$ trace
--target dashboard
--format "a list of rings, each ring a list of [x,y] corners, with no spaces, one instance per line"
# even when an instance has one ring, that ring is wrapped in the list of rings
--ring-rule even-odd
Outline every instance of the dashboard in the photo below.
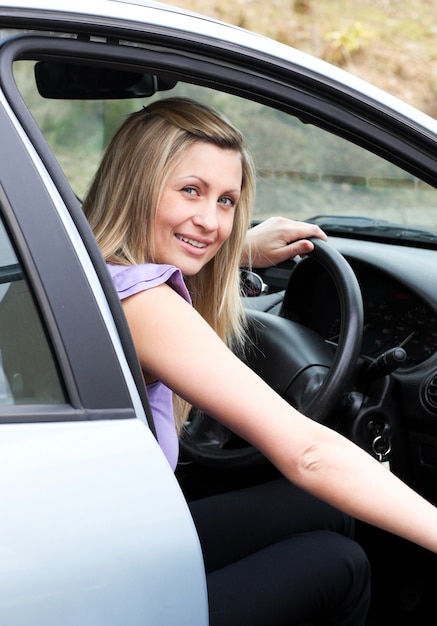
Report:
[[[408,355],[403,368],[422,363],[437,353],[437,305],[436,299],[437,285],[434,276],[435,253],[431,256],[429,250],[421,250],[392,246],[379,246],[373,242],[353,241],[353,256],[346,246],[344,251],[338,246],[353,268],[363,294],[364,326],[362,342],[362,354],[374,359],[390,348],[402,346]],[[337,343],[340,327],[340,308],[335,285],[325,269],[309,258],[300,263],[291,277],[289,287],[285,295],[283,306],[287,316],[311,328],[327,340]]]
[[[364,306],[364,322],[362,352],[365,356],[377,357],[391,347],[403,347],[407,355],[406,364],[421,363],[437,352],[437,314],[409,289],[384,274],[368,268],[356,267],[355,272],[362,291]],[[302,305],[302,314],[306,320],[306,325],[312,328],[327,340],[337,343],[340,329],[340,313],[336,298],[335,288],[331,280],[324,276],[319,275],[312,283],[313,289],[313,297],[306,300]]]

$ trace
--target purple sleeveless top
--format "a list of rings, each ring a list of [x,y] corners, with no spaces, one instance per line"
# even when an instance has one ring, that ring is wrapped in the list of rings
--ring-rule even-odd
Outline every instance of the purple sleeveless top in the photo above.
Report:
[[[121,300],[137,293],[166,283],[191,304],[191,299],[180,270],[173,266],[148,263],[130,266],[107,264],[115,286]],[[172,391],[162,383],[158,381],[147,386],[148,396],[154,420],[158,442],[171,466],[175,470],[178,458],[179,448],[178,439],[175,425],[172,398]]]

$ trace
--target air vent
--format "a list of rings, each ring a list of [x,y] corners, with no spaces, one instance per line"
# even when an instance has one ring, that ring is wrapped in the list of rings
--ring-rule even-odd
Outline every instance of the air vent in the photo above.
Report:
[[[435,373],[424,383],[423,394],[424,399],[426,406],[435,412],[437,409],[437,373]]]

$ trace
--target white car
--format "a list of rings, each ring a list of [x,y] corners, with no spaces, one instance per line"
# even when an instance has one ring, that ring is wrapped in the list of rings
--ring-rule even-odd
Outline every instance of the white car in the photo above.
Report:
[[[204,626],[209,620],[201,550],[186,500],[272,478],[276,472],[258,452],[202,415],[193,413],[185,431],[178,470],[174,476],[156,441],[144,383],[120,303],[81,208],[81,200],[111,136],[125,115],[151,99],[183,94],[210,104],[227,115],[246,134],[259,170],[255,223],[277,214],[318,223],[329,234],[329,245],[319,244],[312,255],[260,271],[261,296],[244,298],[250,315],[263,320],[263,360],[253,358],[249,363],[291,402],[350,437],[431,500],[437,501],[437,121],[337,68],[264,37],[165,5],[139,0],[0,0],[0,624],[6,626],[126,625]],[[358,535],[373,565],[375,590],[369,625],[419,624],[434,609],[435,558],[403,542],[362,526]],[[244,273],[243,288],[257,278]]]

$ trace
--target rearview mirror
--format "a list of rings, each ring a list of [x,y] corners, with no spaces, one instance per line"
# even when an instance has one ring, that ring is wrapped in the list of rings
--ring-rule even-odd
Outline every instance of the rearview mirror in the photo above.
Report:
[[[152,75],[103,67],[62,62],[42,61],[35,64],[35,77],[38,90],[41,96],[52,99],[99,100],[150,97],[158,91],[171,89],[176,85],[177,81],[170,79],[165,79]]]

